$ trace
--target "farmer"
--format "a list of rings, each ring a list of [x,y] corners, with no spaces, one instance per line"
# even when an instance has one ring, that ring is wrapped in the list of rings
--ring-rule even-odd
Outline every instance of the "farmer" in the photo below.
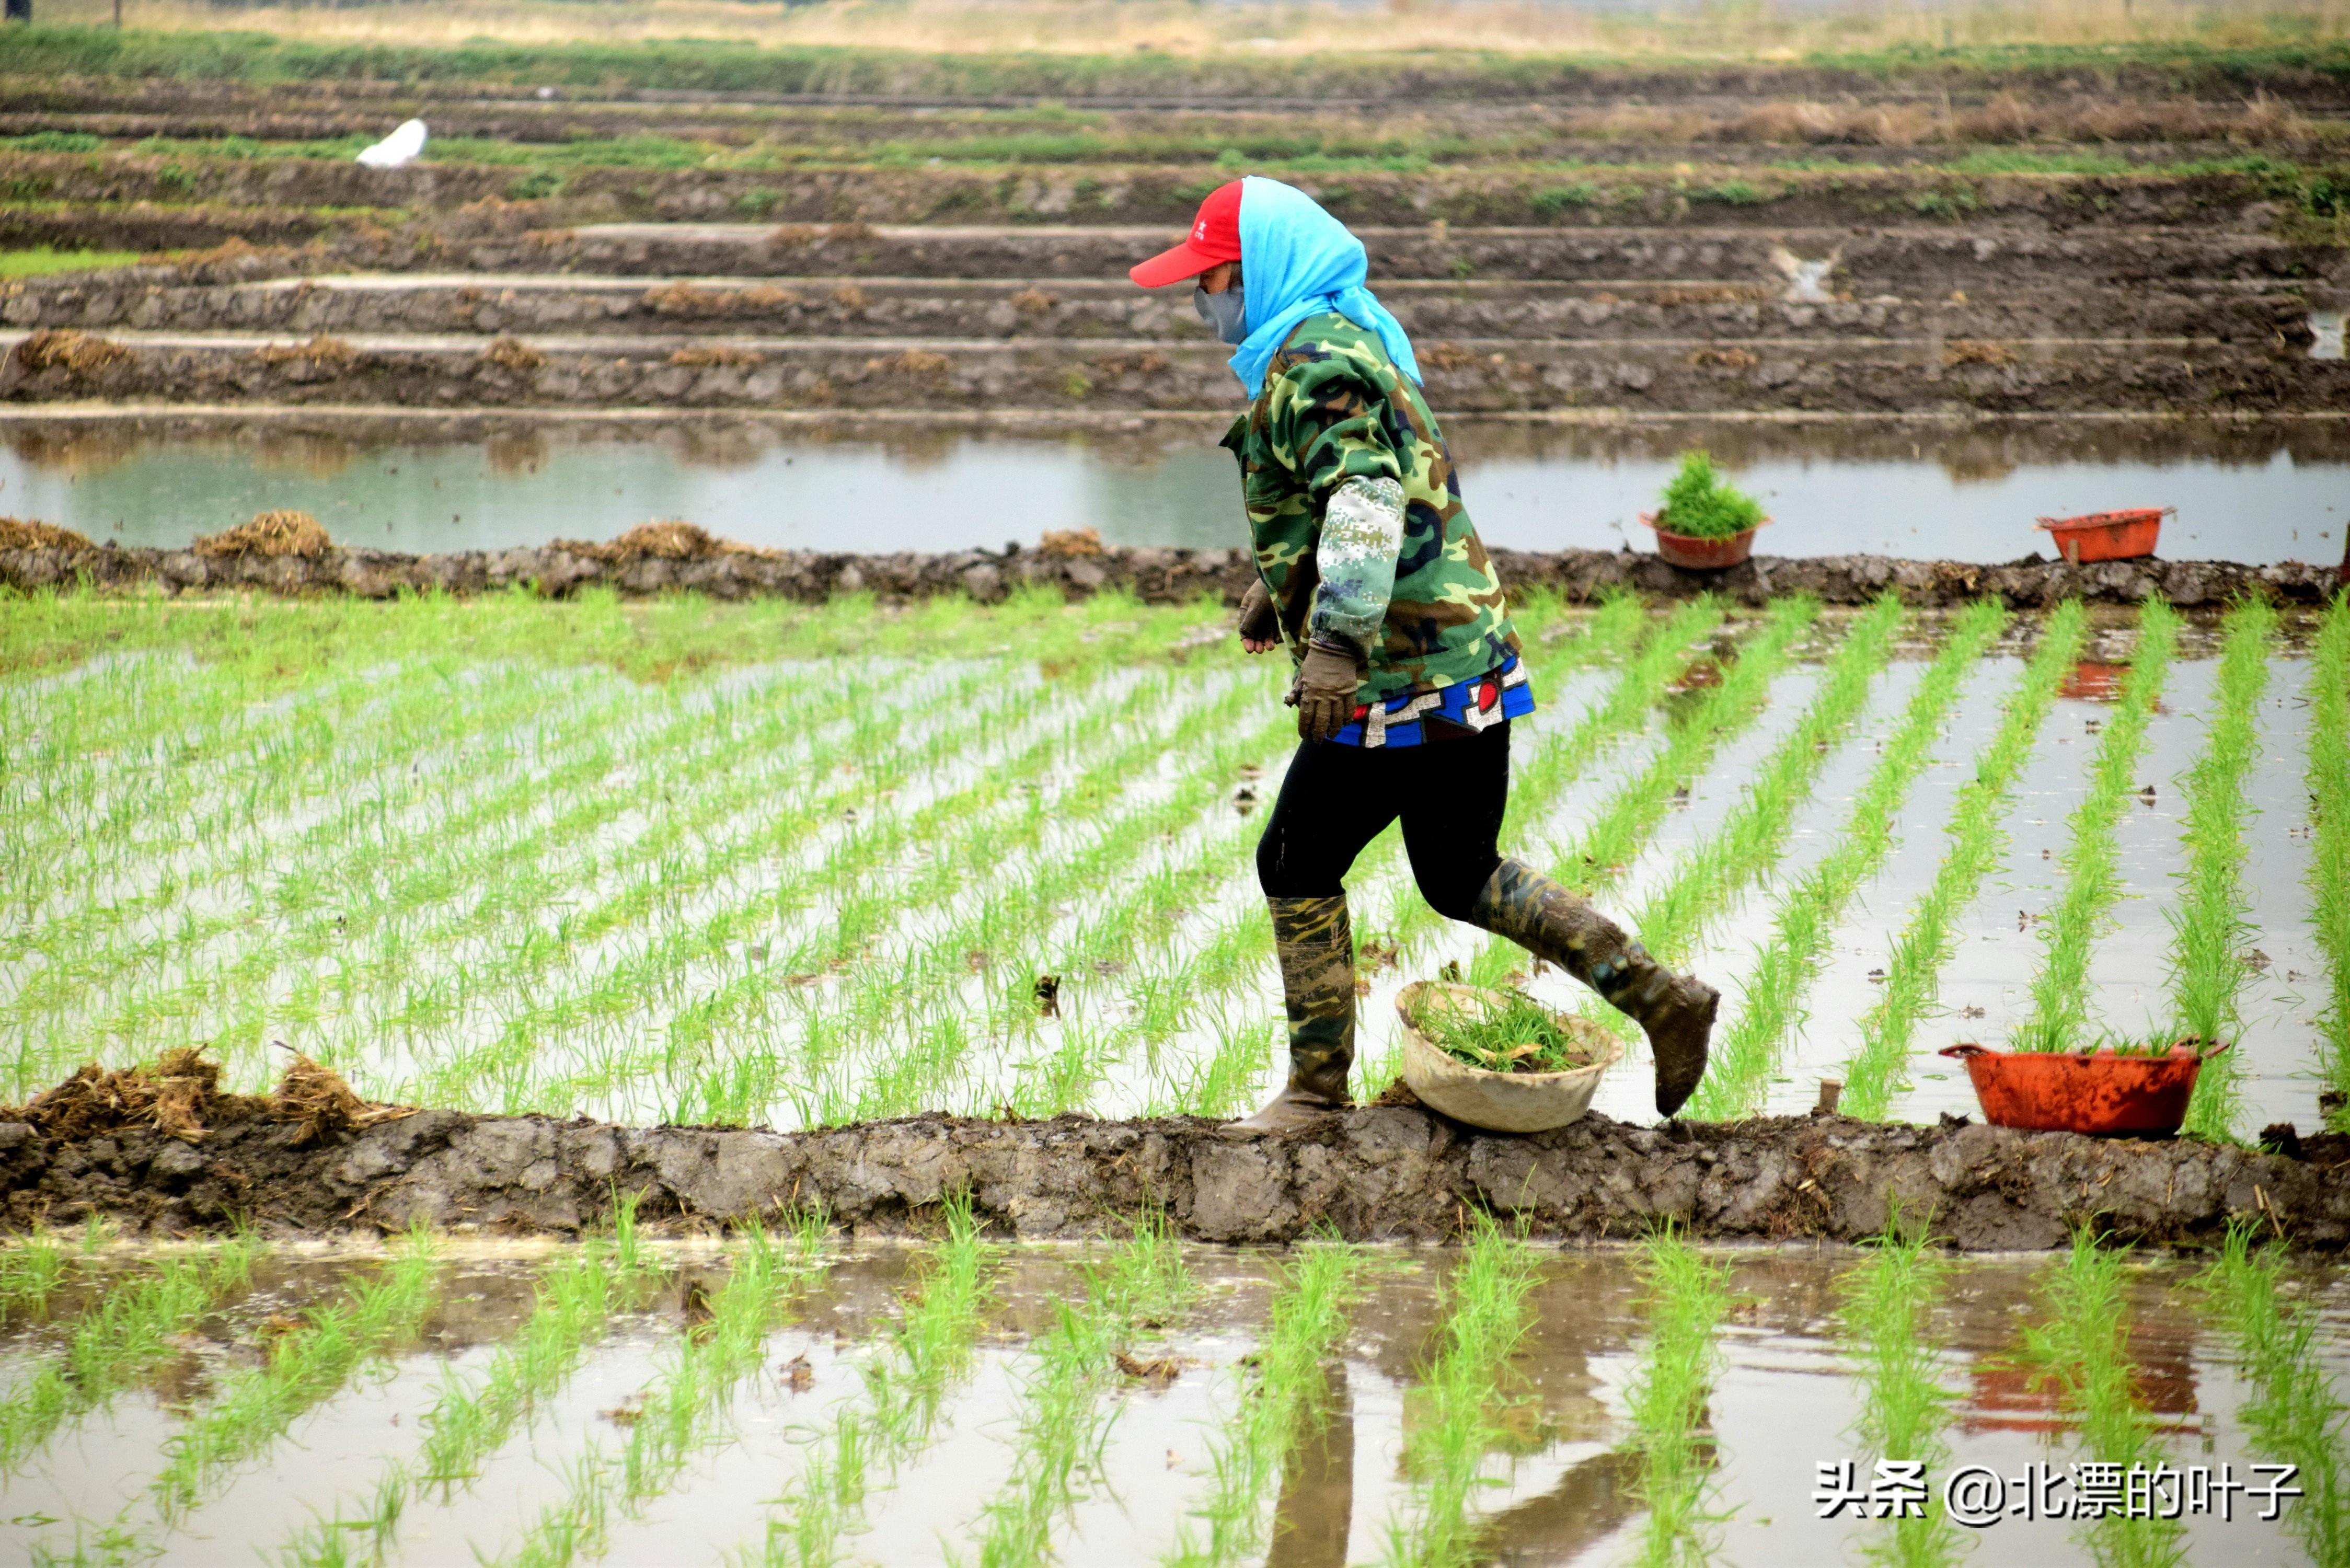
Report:
[[[1253,176],[1219,188],[1201,204],[1187,241],[1130,269],[1132,281],[1149,289],[1192,280],[1196,310],[1235,351],[1229,362],[1253,401],[1222,441],[1238,458],[1258,574],[1242,599],[1237,632],[1252,654],[1285,644],[1297,670],[1286,701],[1296,707],[1300,742],[1258,846],[1258,874],[1271,913],[1290,1024],[1289,1083],[1243,1127],[1264,1131],[1295,1128],[1347,1102],[1355,1027],[1354,949],[1342,879],[1361,849],[1398,815],[1419,890],[1437,912],[1506,937],[1571,974],[1641,1023],[1653,1048],[1658,1111],[1670,1116],[1703,1074],[1719,992],[1694,978],[1671,973],[1581,897],[1496,848],[1508,794],[1510,723],[1534,709],[1503,588],[1462,504],[1448,446],[1421,394],[1419,370],[1408,335],[1367,287],[1363,244],[1301,191]]]

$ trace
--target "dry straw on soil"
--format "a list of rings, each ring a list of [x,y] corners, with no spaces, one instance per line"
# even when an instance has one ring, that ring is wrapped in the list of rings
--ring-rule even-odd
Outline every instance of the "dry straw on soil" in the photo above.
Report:
[[[92,547],[92,541],[78,532],[39,521],[0,516],[0,551],[51,549],[87,549]]]
[[[316,559],[333,547],[332,539],[312,514],[289,509],[261,512],[243,524],[196,539],[192,548],[197,555],[209,557],[226,557],[250,555],[272,557],[290,556]]]
[[[613,565],[625,565],[647,559],[693,561],[725,556],[749,556],[774,559],[779,553],[717,537],[691,523],[680,520],[655,520],[637,526],[603,544],[557,539],[550,547]]]
[[[190,1142],[200,1140],[211,1127],[262,1118],[297,1125],[295,1147],[414,1113],[410,1108],[376,1105],[360,1099],[336,1073],[297,1052],[276,1090],[269,1096],[244,1096],[221,1089],[222,1066],[195,1047],[169,1050],[154,1064],[107,1071],[94,1062],[20,1108],[0,1107],[0,1119],[25,1121],[50,1138],[79,1139],[144,1126]]]
[[[28,335],[12,351],[16,363],[27,374],[36,374],[55,368],[77,376],[94,375],[129,356],[129,350],[102,337],[73,329],[39,329]]]

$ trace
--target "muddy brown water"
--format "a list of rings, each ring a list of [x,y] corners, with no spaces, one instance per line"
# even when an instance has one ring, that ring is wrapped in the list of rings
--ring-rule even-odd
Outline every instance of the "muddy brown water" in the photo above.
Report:
[[[1543,1252],[1527,1334],[1504,1382],[1506,1440],[1487,1455],[1476,1506],[1487,1527],[1479,1561],[1512,1564],[1612,1563],[1631,1554],[1646,1526],[1626,1397],[1648,1334],[1630,1251]],[[1721,1526],[1706,1561],[1755,1565],[1846,1561],[1883,1542],[1885,1524],[1814,1517],[1818,1464],[1871,1456],[1854,1428],[1866,1390],[1835,1318],[1849,1251],[1723,1251],[1734,1296],[1703,1421]],[[447,1251],[438,1304],[420,1333],[296,1420],[282,1439],[230,1472],[161,1548],[173,1563],[270,1561],[313,1513],[355,1512],[387,1461],[413,1456],[444,1386],[473,1382],[523,1323],[546,1249],[459,1245]],[[637,1515],[615,1511],[608,1562],[706,1562],[757,1537],[767,1510],[829,1427],[920,1264],[914,1248],[840,1251],[766,1338],[763,1361],[675,1485]],[[1182,1316],[1138,1341],[1138,1354],[1176,1357],[1182,1370],[1165,1388],[1112,1379],[1099,1458],[1055,1534],[1063,1562],[1159,1561],[1211,1487],[1213,1444],[1235,1408],[1244,1358],[1258,1343],[1283,1254],[1194,1249],[1186,1257],[1197,1290]],[[0,1489],[0,1552],[19,1561],[115,1523],[149,1528],[144,1492],[187,1421],[210,1408],[229,1376],[258,1361],[269,1320],[328,1300],[380,1262],[376,1254],[286,1247],[265,1256],[249,1293],[203,1323],[152,1376],[101,1410],[68,1425]],[[1374,1248],[1369,1286],[1326,1372],[1327,1425],[1288,1460],[1272,1490],[1278,1533],[1266,1563],[1300,1567],[1378,1560],[1388,1526],[1414,1505],[1403,1443],[1422,1416],[1414,1391],[1436,1342],[1448,1257]],[[951,1389],[935,1435],[871,1501],[872,1529],[847,1540],[848,1561],[894,1565],[969,1557],[977,1518],[1011,1473],[1035,1337],[1082,1288],[1090,1250],[1027,1246],[993,1253],[993,1294],[972,1372]],[[565,1489],[581,1456],[626,1438],[614,1417],[670,1366],[682,1326],[681,1281],[723,1282],[725,1254],[709,1246],[664,1246],[665,1272],[469,1485],[409,1506],[391,1561],[428,1563],[497,1559]],[[1954,1261],[1928,1324],[1953,1417],[1938,1476],[1981,1464],[2005,1474],[2085,1459],[2075,1420],[2018,1360],[2023,1329],[2043,1320],[2051,1259]],[[2243,1425],[2249,1391],[2183,1262],[2147,1258],[2131,1267],[2126,1286],[2136,1388],[2170,1464],[2249,1469],[2263,1459]],[[119,1247],[82,1263],[43,1316],[15,1315],[0,1331],[0,1376],[17,1385],[47,1362],[106,1284],[138,1278],[151,1259]],[[2199,1564],[2306,1561],[2288,1519],[2263,1523],[2253,1510],[2188,1521],[2187,1560]],[[2350,1269],[2296,1263],[2284,1287],[2318,1317],[2317,1361],[2339,1389],[2350,1373]],[[1981,1530],[1977,1561],[2058,1564],[2094,1561],[2075,1524],[2009,1519]],[[781,1369],[804,1355],[813,1380],[796,1391]]]
[[[414,553],[505,548],[613,535],[651,516],[681,516],[744,544],[791,549],[940,552],[1036,542],[1045,531],[1096,526],[1109,544],[1222,547],[1240,541],[1235,480],[1214,420],[1191,419],[1139,432],[1110,430],[1020,434],[907,422],[827,431],[746,424],[657,430],[567,422],[504,429],[468,440],[409,430],[183,421],[166,432],[97,422],[15,428],[0,455],[0,512],[61,524],[102,543],[172,548],[265,509],[308,510],[345,544]],[[1641,523],[1686,445],[1717,450],[1776,520],[1761,543],[1777,556],[1866,554],[1994,563],[2050,551],[2035,519],[2129,505],[2175,506],[2159,545],[2166,557],[2264,563],[2338,559],[2350,507],[2350,443],[2324,431],[2251,429],[2196,441],[2166,421],[2020,424],[2000,429],[1825,421],[1762,427],[1732,421],[1679,421],[1634,431],[1465,419],[1452,422],[1466,497],[1489,544],[1523,549],[1652,547]]]

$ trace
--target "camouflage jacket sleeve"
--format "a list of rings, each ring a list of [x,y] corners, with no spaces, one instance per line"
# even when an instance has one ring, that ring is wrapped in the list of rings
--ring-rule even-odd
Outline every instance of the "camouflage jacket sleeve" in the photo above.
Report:
[[[1322,353],[1286,365],[1272,388],[1267,424],[1275,455],[1306,489],[1320,522],[1315,551],[1318,585],[1305,628],[1308,639],[1350,648],[1366,659],[1380,644],[1404,532],[1404,459],[1400,458],[1387,429],[1390,415],[1382,389],[1347,355]]]

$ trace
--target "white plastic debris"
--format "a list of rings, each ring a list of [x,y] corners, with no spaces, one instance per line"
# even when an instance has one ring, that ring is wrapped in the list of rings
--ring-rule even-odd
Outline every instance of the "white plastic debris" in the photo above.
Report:
[[[421,119],[412,119],[402,123],[382,140],[360,151],[357,156],[357,161],[370,168],[397,168],[417,158],[424,147],[428,134],[426,125]]]

